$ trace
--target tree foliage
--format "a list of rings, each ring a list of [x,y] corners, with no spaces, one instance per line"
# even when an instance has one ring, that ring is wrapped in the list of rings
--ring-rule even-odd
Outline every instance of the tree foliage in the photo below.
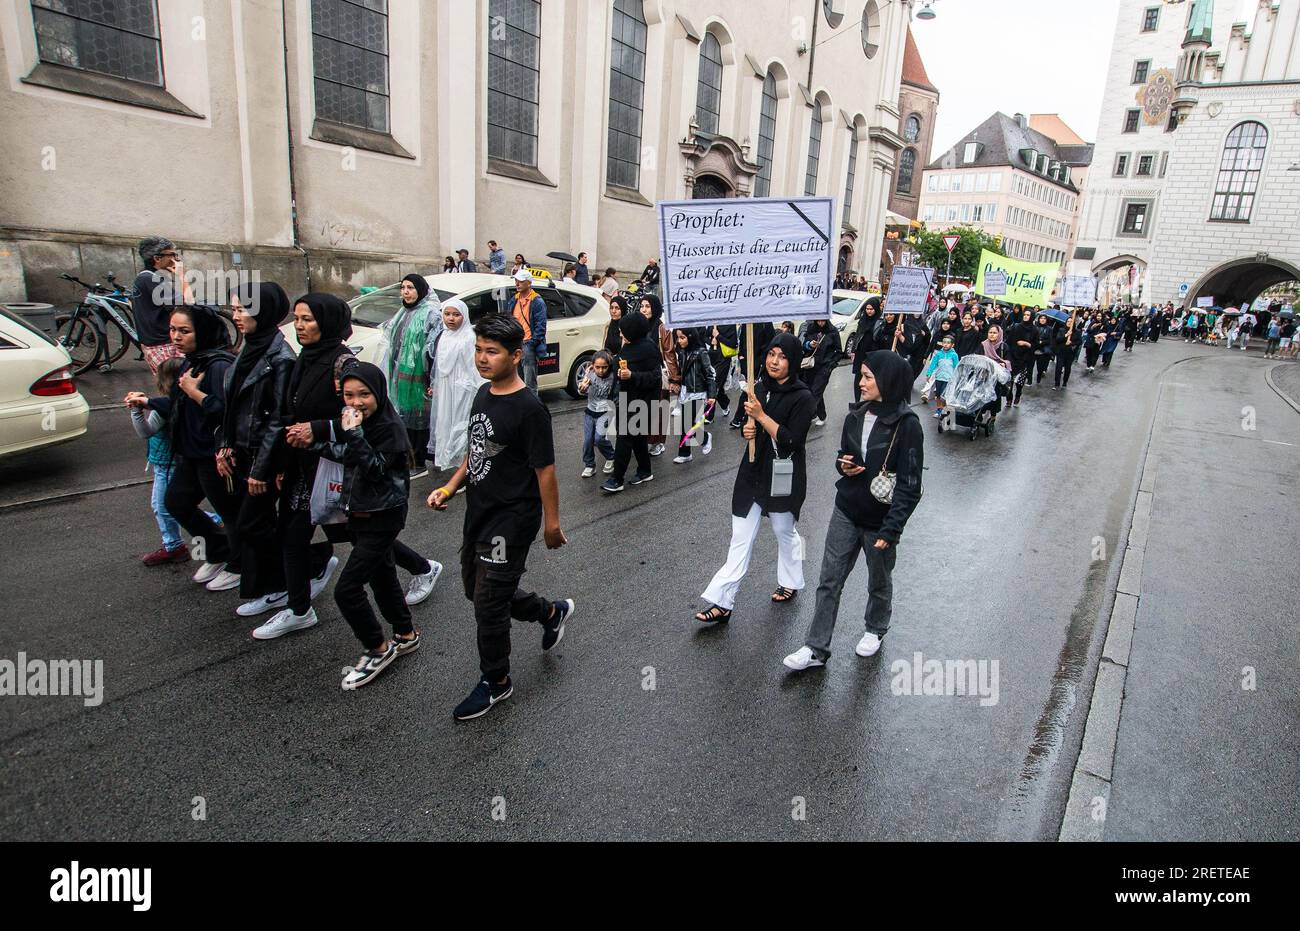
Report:
[[[952,279],[974,282],[981,252],[986,249],[998,255],[1005,255],[1001,247],[1001,240],[978,228],[967,225],[956,225],[942,230],[922,229],[915,231],[915,246],[922,264],[935,268],[941,282],[947,270],[948,253],[942,238],[947,235],[958,235],[960,239],[952,254]]]

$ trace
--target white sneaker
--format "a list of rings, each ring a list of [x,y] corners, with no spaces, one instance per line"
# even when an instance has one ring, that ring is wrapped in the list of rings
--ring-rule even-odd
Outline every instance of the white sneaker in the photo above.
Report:
[[[429,476],[429,471],[427,467],[425,467],[409,475],[410,480],[414,480]]]
[[[321,594],[329,583],[340,562],[338,557],[332,556],[328,562],[326,567],[319,576],[311,580],[310,585],[310,600],[313,601]]]
[[[218,592],[230,590],[238,587],[240,583],[240,575],[222,569],[219,573],[210,580],[206,585],[206,590],[213,592]]]
[[[693,456],[679,455],[672,460],[674,464],[682,464],[687,463],[692,461]]]
[[[613,474],[615,463],[611,460],[605,463],[602,470],[603,474]]]
[[[825,662],[817,657],[809,647],[805,646],[784,658],[783,663],[787,668],[796,671],[801,671],[812,668],[825,666]]]
[[[582,470],[581,477],[584,478],[591,478],[594,474],[594,467],[587,467]]]
[[[819,427],[824,425],[826,421],[821,418],[814,418],[811,425]]]
[[[711,453],[713,445],[712,437],[711,433],[706,432],[705,437],[705,441],[702,448],[702,454],[707,456]]]
[[[201,584],[207,584],[226,568],[224,563],[216,563],[204,562],[192,577],[194,582]]]
[[[284,608],[288,602],[287,592],[279,592],[266,595],[242,604],[236,609],[237,615],[243,617],[255,617],[272,610]]]
[[[855,652],[858,656],[865,657],[869,657],[875,655],[878,651],[881,645],[881,638],[872,632],[866,632],[855,648]]]
[[[653,457],[661,456],[665,450],[665,444],[654,444],[649,447],[649,454]]]
[[[406,603],[411,606],[419,604],[429,597],[443,569],[442,564],[433,560],[429,560],[431,567],[430,571],[424,574],[411,577],[405,598]]]
[[[308,611],[302,615],[298,615],[287,609],[280,611],[265,623],[252,631],[252,638],[260,640],[271,640],[292,632],[313,627],[318,623],[318,618],[313,609],[309,607]]]

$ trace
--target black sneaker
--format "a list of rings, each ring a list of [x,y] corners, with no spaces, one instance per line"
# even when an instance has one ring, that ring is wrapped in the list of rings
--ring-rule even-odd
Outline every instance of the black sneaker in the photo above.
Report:
[[[481,680],[470,694],[455,709],[453,713],[455,719],[461,721],[470,720],[485,715],[497,703],[510,697],[513,692],[513,683],[508,677],[503,685],[492,684],[485,680]]]
[[[610,477],[600,486],[602,493],[611,494],[622,492],[625,486],[622,482]]]
[[[383,651],[366,651],[357,662],[346,674],[341,683],[343,690],[356,690],[367,684],[379,675],[398,655],[395,642],[390,640],[388,649]]]
[[[573,599],[553,602],[554,616],[543,623],[544,633],[541,647],[544,652],[551,650],[564,636],[566,619],[570,618],[575,608],[575,603]]]
[[[652,481],[654,477],[653,473],[645,474],[637,473],[629,480],[629,484],[634,485],[638,485],[642,483]]]
[[[397,656],[402,656],[417,650],[420,643],[420,635],[419,631],[413,631],[409,639],[402,639],[396,636],[392,637],[390,641],[393,645],[396,651]]]

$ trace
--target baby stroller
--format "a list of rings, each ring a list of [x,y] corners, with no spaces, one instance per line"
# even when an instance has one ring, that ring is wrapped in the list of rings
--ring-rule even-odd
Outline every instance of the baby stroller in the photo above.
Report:
[[[984,355],[972,354],[961,359],[943,395],[945,405],[944,416],[938,420],[938,431],[961,429],[969,430],[969,439],[973,441],[978,431],[982,429],[987,437],[993,432],[994,420],[999,403],[998,386],[1009,384],[1011,377],[1006,368]]]

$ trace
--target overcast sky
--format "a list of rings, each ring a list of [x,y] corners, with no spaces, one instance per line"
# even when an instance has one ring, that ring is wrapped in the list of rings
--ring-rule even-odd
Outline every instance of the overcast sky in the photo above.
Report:
[[[938,0],[934,0],[935,20],[913,20],[912,29],[932,83],[940,90],[940,103],[931,159],[935,159],[996,110],[1009,114],[1056,113],[1087,142],[1094,143],[1120,0]]]

